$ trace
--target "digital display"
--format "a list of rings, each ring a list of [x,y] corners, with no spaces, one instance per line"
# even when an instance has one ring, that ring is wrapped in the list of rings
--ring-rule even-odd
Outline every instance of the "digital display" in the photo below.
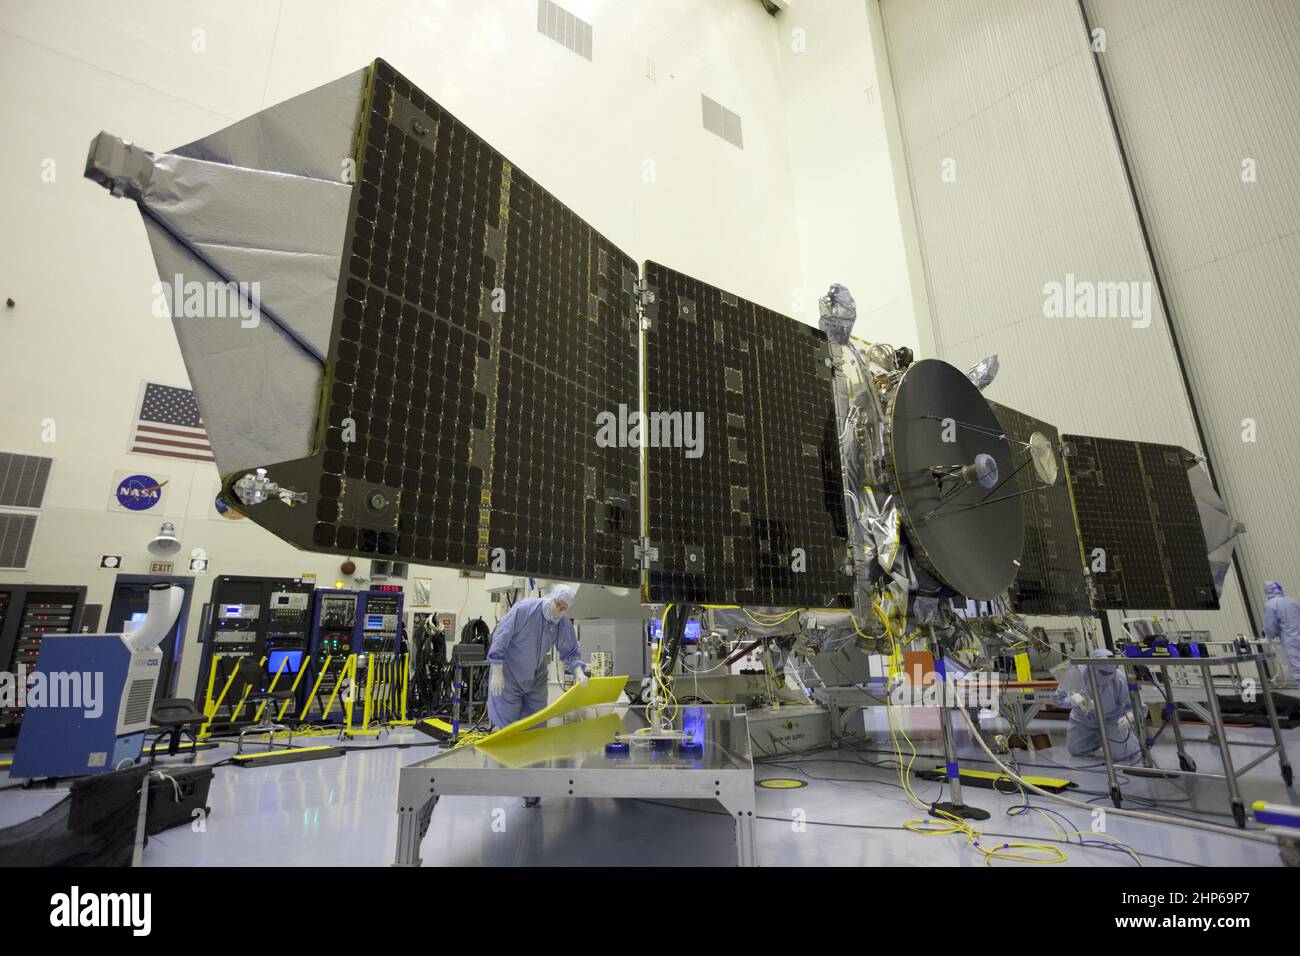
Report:
[[[365,618],[365,630],[380,630],[384,629],[384,615],[367,614]]]
[[[684,632],[683,641],[687,643],[693,643],[698,641],[701,635],[701,621],[692,619],[687,621]],[[660,640],[662,629],[662,621],[653,618],[650,622],[650,640],[655,641]]]
[[[300,650],[272,650],[268,653],[267,668],[269,673],[273,675],[280,671],[283,663],[283,674],[296,674],[300,668],[304,652]]]

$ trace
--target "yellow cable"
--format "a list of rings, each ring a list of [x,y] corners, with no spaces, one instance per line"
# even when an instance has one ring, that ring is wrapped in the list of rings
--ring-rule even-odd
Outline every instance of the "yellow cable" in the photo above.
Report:
[[[916,750],[905,730],[901,734],[912,752],[904,769],[902,749],[898,742],[898,733],[895,727],[894,712],[896,704],[890,703],[885,706],[898,767],[900,782],[907,797],[919,806],[927,809],[939,819],[911,819],[903,824],[905,830],[924,836],[961,834],[982,854],[986,866],[991,866],[994,860],[1040,864],[1052,864],[1068,862],[1068,855],[1058,846],[1021,841],[1005,842],[989,848],[980,844],[981,833],[965,820],[953,814],[928,806],[914,791],[910,783],[911,769],[916,757]],[[887,617],[877,604],[872,606],[884,625],[891,644],[891,657],[897,657],[898,643]]]

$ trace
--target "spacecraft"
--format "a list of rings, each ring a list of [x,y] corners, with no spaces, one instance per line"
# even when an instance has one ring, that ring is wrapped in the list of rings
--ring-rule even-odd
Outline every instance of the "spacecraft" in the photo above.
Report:
[[[301,549],[639,589],[644,603],[818,609],[865,637],[960,603],[1029,614],[1091,614],[1107,608],[1215,608],[1223,577],[1212,569],[1201,509],[1214,506],[1195,455],[1179,447],[1069,434],[983,396],[997,361],[970,370],[852,337],[852,296],[836,285],[823,302],[821,327],[809,326],[653,260],[639,260],[618,247],[386,62],[372,65],[177,149],[154,154],[103,132],[92,143],[85,175],[138,204],[164,289],[219,288],[230,301],[220,315],[173,294],[172,320],[222,478],[224,499],[264,528]],[[650,422],[703,413],[707,438],[701,455],[665,442],[600,440],[600,415],[635,408]]]

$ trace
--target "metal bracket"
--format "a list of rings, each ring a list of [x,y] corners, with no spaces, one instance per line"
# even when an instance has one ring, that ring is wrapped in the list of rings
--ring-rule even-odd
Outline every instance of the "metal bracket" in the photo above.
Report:
[[[654,562],[658,561],[660,556],[658,547],[653,546],[649,537],[645,537],[640,539],[632,545],[632,554],[642,569],[649,570]]]
[[[233,491],[240,502],[248,506],[259,505],[274,496],[287,505],[305,504],[308,500],[307,493],[284,488],[269,479],[265,468],[257,468],[255,473],[246,473],[233,484]]]
[[[632,292],[637,315],[637,323],[640,330],[647,331],[653,328],[658,311],[656,293],[645,280],[637,279],[632,283]]]
[[[120,138],[106,132],[99,132],[91,142],[86,163],[85,176],[107,188],[112,195],[139,201],[151,185],[154,171],[154,159],[152,154]]]

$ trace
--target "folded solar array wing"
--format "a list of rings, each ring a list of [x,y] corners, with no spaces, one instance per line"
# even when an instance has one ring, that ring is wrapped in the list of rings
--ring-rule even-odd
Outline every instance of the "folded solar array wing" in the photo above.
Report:
[[[599,410],[637,405],[636,263],[381,59],[368,72],[354,152],[358,181],[352,193],[314,450],[303,459],[261,462],[278,485],[307,492],[307,504],[290,505],[276,498],[246,509],[250,517],[302,549],[400,558],[413,562],[635,587],[640,571],[627,557],[627,543],[636,539],[637,458],[635,448],[599,446],[594,421]]]
[[[788,607],[849,607],[854,580],[846,571],[849,553],[830,352],[824,332],[653,262],[645,263],[646,287],[653,295],[646,338],[648,415],[670,416],[703,416],[699,447],[653,447],[648,449],[647,501],[650,544],[659,550],[659,562],[647,573],[647,601],[720,603]],[[670,433],[673,418],[658,418],[660,435]]]
[[[1076,435],[1063,435],[1065,471],[1080,537],[1082,556],[1091,581],[1093,606],[1097,609],[1217,609],[1219,605],[1198,508],[1187,473],[1198,459],[1182,447]]]

